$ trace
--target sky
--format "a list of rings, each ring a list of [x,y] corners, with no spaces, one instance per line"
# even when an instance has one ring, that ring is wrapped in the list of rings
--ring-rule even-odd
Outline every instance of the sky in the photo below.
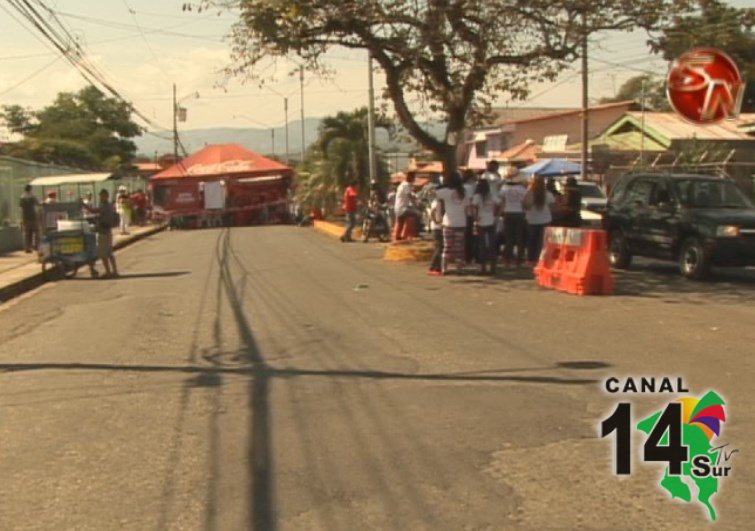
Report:
[[[292,62],[268,69],[265,74],[276,72],[276,79],[263,88],[235,79],[225,82],[220,69],[229,62],[229,44],[225,37],[234,19],[233,13],[182,11],[185,0],[45,0],[45,5],[55,10],[59,18],[84,46],[89,58],[138,109],[160,128],[171,128],[172,84],[176,84],[179,99],[188,110],[188,121],[181,128],[236,127],[272,127],[284,124],[284,96],[289,98],[289,120],[300,118],[301,105],[298,76],[287,75],[296,65]],[[50,103],[58,92],[78,90],[86,83],[72,66],[39,40],[32,30],[13,19],[8,3],[0,0],[0,104],[17,104],[38,108]],[[590,100],[612,95],[630,76],[652,72],[663,74],[668,66],[648,51],[645,34],[636,32],[598,35],[590,43]],[[366,105],[368,100],[366,54],[360,51],[334,50],[329,56],[329,64],[337,72],[333,79],[323,80],[307,75],[305,79],[304,108],[306,117],[320,117]],[[580,75],[576,63],[555,82],[532,87],[531,98],[524,102],[511,102],[512,106],[576,107],[580,105]],[[755,0],[738,0],[729,3],[739,6],[753,6]],[[382,85],[381,75],[375,77],[376,90]],[[507,106],[506,100],[498,100],[498,105]]]

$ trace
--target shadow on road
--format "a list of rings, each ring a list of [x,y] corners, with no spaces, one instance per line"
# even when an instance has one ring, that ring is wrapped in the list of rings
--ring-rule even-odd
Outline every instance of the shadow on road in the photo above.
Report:
[[[667,299],[664,301],[670,303],[679,302],[679,296],[699,296],[715,302],[732,303],[755,302],[755,269],[714,269],[710,278],[705,281],[693,281],[682,277],[674,264],[647,261],[634,266],[630,270],[615,271],[616,295]]]

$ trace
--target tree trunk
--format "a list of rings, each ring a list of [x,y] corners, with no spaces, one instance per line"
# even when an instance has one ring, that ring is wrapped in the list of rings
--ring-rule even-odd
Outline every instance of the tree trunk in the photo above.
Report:
[[[444,149],[434,152],[443,165],[443,176],[445,181],[447,182],[449,176],[458,169],[457,158],[457,150],[455,145],[447,144],[443,144]]]

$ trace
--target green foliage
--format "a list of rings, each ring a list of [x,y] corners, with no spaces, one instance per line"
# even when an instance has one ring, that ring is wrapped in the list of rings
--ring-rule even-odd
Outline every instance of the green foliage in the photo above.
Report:
[[[687,50],[697,47],[714,47],[723,50],[736,61],[743,75],[748,82],[742,108],[743,112],[755,112],[755,37],[755,8],[734,8],[718,0],[694,0],[690,2],[695,11],[691,13],[680,13],[670,19],[661,29],[658,36],[651,40],[651,47],[669,61],[677,58]]]
[[[341,112],[323,119],[320,126],[317,142],[308,150],[305,161],[300,170],[300,178],[297,199],[306,207],[321,207],[332,212],[340,200],[340,194],[352,179],[356,179],[361,194],[366,197],[369,186],[369,150],[367,121],[368,109],[364,107],[351,112]],[[377,157],[377,172],[378,182],[385,186],[388,180],[388,170],[384,161]],[[376,127],[387,128],[392,125],[384,118],[379,116],[376,120]]]
[[[112,170],[129,163],[135,156],[136,146],[130,139],[141,134],[141,128],[131,120],[131,109],[129,105],[113,98],[109,98],[97,89],[89,86],[76,93],[60,93],[52,104],[38,111],[31,111],[16,105],[3,106],[2,118],[11,131],[23,134],[26,140],[15,146],[6,147],[17,156],[39,161],[91,168],[105,168]]]
[[[386,78],[385,96],[392,102],[400,123],[412,137],[446,163],[448,171],[454,168],[456,146],[465,127],[487,114],[493,101],[501,95],[520,100],[528,95],[530,82],[552,80],[576,56],[584,35],[604,30],[625,30],[654,27],[680,0],[448,0],[243,0],[239,2],[224,0],[202,0],[202,7],[232,5],[241,16],[231,35],[234,63],[228,75],[244,75],[264,81],[256,71],[269,73],[269,61],[297,55],[308,70],[318,73],[328,72],[323,55],[333,48],[368,50]],[[446,123],[445,137],[439,140],[420,124],[428,119]]]
[[[68,139],[40,138],[29,137],[19,142],[3,145],[2,154],[19,158],[32,160],[45,163],[62,165],[86,169],[97,169],[101,167],[100,162],[84,143]]]

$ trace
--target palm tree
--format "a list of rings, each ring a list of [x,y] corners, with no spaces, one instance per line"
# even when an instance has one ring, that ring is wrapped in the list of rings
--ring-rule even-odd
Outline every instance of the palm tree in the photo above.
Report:
[[[369,188],[369,147],[367,122],[368,116],[368,109],[364,107],[350,112],[341,112],[323,119],[320,125],[317,142],[310,147],[299,172],[300,176],[297,193],[298,200],[307,207],[320,207],[331,213],[339,203],[341,193],[353,178],[358,182],[360,193],[366,195]],[[388,179],[388,172],[386,164],[378,158],[377,167],[378,183],[385,184]],[[381,117],[375,121],[377,127],[388,128],[392,125],[385,118]]]

